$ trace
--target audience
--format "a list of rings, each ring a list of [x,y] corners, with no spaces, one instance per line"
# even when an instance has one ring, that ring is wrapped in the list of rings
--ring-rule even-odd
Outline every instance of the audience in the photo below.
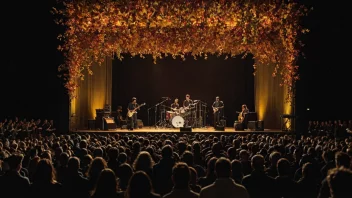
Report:
[[[104,135],[93,133],[73,133],[66,135],[59,135],[52,130],[52,121],[31,120],[27,126],[27,121],[16,119],[0,122],[0,184],[2,197],[60,197],[95,198],[124,197],[128,198],[185,197],[199,197],[220,198],[224,197],[279,198],[332,197],[337,198],[351,196],[351,188],[348,188],[351,182],[352,139],[349,135],[347,122],[327,122],[323,124],[311,126],[308,134],[298,138],[293,134],[227,134],[211,135],[194,133],[188,134],[175,133],[163,134],[153,134],[109,133]]]

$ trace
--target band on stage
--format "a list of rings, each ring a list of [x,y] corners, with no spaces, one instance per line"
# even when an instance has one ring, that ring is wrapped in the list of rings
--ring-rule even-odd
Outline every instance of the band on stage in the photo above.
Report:
[[[172,105],[165,105],[166,101],[172,100],[168,97],[163,97],[164,100],[153,107],[155,108],[160,107],[161,113],[160,120],[157,122],[155,119],[155,127],[177,128],[184,127],[190,127],[194,128],[205,127],[206,123],[205,123],[207,115],[207,104],[200,100],[192,100],[190,95],[186,93],[185,99],[181,106],[179,103],[179,99],[175,98],[171,104]],[[127,114],[125,120],[122,113],[123,109],[122,106],[118,106],[117,111],[116,122],[118,126],[123,126],[121,125],[126,124],[128,129],[131,130],[139,128],[138,123],[138,112],[145,103],[139,105],[137,102],[137,98],[133,97],[127,107]],[[216,96],[214,101],[211,107],[213,115],[213,127],[225,125],[221,120],[225,120],[224,111],[225,106],[223,101],[221,101],[219,96]],[[243,122],[245,115],[250,112],[246,105],[243,103],[241,112],[235,112],[239,114],[238,116],[238,122]],[[148,121],[149,119],[149,112],[150,108],[148,110]]]

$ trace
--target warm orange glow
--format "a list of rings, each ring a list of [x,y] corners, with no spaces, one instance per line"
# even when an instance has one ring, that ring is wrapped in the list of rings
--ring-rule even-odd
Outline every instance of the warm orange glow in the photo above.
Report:
[[[71,100],[71,116],[73,116],[71,124],[71,128],[83,128],[87,126],[88,120],[95,119],[96,115],[96,109],[103,109],[105,104],[111,104],[111,94],[112,78],[111,74],[112,60],[107,58],[108,61],[104,62],[101,66],[95,65],[92,68],[92,72],[94,72],[94,75],[89,75],[87,71],[85,74],[85,80],[81,80],[77,79],[79,86],[76,91],[78,97]]]
[[[280,122],[280,116],[283,114],[291,114],[291,108],[290,104],[286,102],[285,98],[286,99],[288,92],[287,86],[281,86],[283,87],[278,86],[280,83],[280,79],[276,77],[272,77],[272,73],[267,72],[273,70],[275,66],[271,64],[268,68],[262,65],[259,67],[257,67],[257,71],[255,77],[255,99],[256,111],[258,115],[258,120],[263,120],[265,124],[265,128],[274,129],[281,129]]]

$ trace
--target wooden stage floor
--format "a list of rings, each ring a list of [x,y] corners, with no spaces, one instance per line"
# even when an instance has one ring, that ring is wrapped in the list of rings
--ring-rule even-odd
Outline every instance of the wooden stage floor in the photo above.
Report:
[[[143,128],[130,131],[126,129],[122,129],[102,130],[81,130],[73,131],[71,132],[84,133],[172,133],[181,132],[179,128],[163,128],[147,127],[143,127]],[[289,132],[283,131],[279,129],[266,129],[263,131],[243,130],[245,131],[235,131],[233,127],[227,127],[226,126],[225,131],[217,131],[212,127],[209,127],[205,128],[192,128],[192,133],[245,133],[243,134],[252,133],[262,133],[260,134],[267,133],[292,133],[293,132]],[[181,131],[184,132],[188,132],[186,131]]]

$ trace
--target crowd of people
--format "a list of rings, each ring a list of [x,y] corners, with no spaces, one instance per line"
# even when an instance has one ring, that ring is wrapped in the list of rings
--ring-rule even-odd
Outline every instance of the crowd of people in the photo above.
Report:
[[[314,135],[312,136],[319,135],[327,135],[333,137],[342,137],[346,136],[346,133],[351,133],[352,129],[352,120],[346,121],[339,120],[335,120],[335,121],[330,120],[328,121],[309,121],[307,131],[309,135]]]
[[[44,136],[26,136],[22,138],[15,138],[9,134],[1,136],[0,147],[0,194],[4,197],[60,197],[105,198],[114,197],[139,198],[164,197],[168,198],[179,197],[190,197],[213,198],[228,197],[259,198],[266,197],[279,198],[310,197],[329,198],[349,197],[352,193],[350,186],[352,182],[351,162],[352,156],[352,137],[338,138],[327,135],[315,136],[303,136],[298,139],[294,135],[268,134],[247,134],[211,135],[194,133],[188,134],[177,133],[159,134],[121,134],[113,133],[102,135],[93,133],[87,134],[73,133],[66,135],[51,133]],[[15,121],[1,126],[16,126]]]
[[[35,120],[35,119],[28,120],[24,118],[25,119],[21,120],[17,117],[13,118],[15,119],[9,119],[5,118],[4,120],[0,120],[0,137],[12,138],[14,139],[18,138],[21,139],[25,137],[27,137],[44,134],[46,135],[56,131],[53,120],[48,121],[47,119],[43,120],[39,119]]]

